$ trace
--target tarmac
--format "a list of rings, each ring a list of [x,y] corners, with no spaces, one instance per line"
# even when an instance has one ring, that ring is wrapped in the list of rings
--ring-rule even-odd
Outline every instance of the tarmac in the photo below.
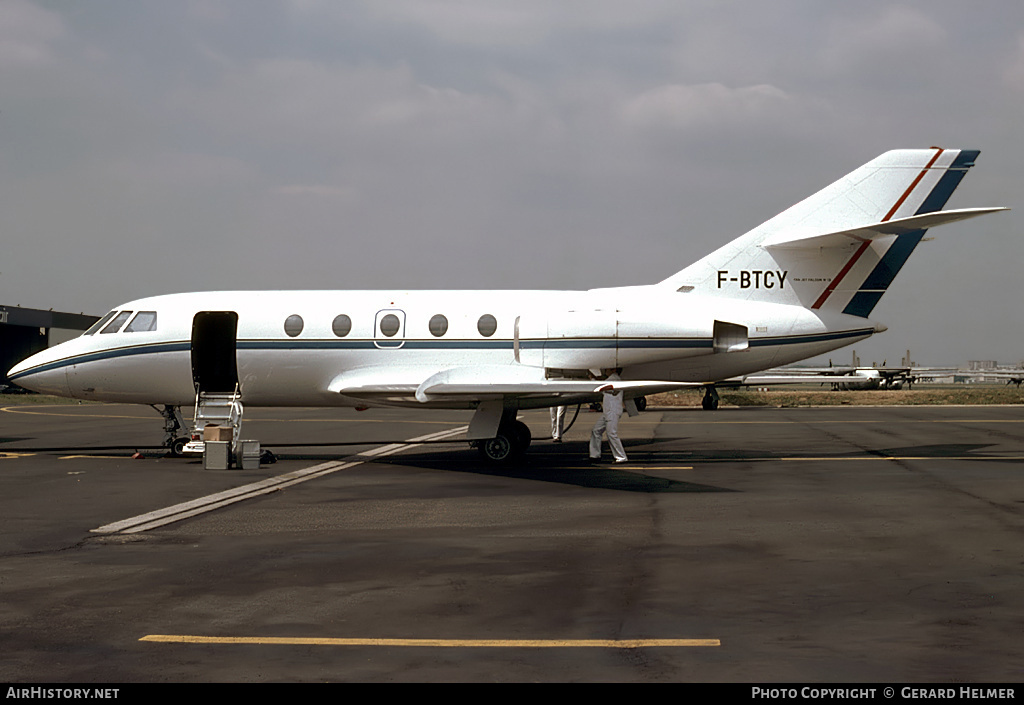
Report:
[[[520,463],[491,466],[462,439],[469,412],[329,409],[248,409],[242,433],[278,453],[279,462],[250,470],[205,470],[201,460],[167,458],[141,448],[160,445],[162,420],[151,408],[125,405],[18,406],[16,401],[0,408],[0,681],[11,683],[300,682],[530,682],[959,683],[1019,682],[1024,676],[1024,559],[1024,407],[891,407],[652,409],[620,425],[630,463],[589,465],[585,446],[596,415],[583,410],[561,445],[550,442],[547,411],[524,413],[536,440]]]

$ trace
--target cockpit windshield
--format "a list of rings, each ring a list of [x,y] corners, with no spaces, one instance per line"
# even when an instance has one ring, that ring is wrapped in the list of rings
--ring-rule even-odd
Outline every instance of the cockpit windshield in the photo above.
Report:
[[[100,334],[109,334],[118,332],[130,316],[132,312],[130,311],[121,311],[115,316],[111,322],[100,331]]]
[[[99,331],[103,334],[117,333],[127,320],[132,317],[133,311],[119,311],[115,310],[108,313],[100,319],[82,334],[85,336],[92,335]],[[139,311],[122,332],[126,333],[141,332],[157,331],[157,311]]]
[[[155,311],[140,311],[129,324],[126,328],[124,332],[142,332],[155,331],[157,327],[157,315]]]
[[[109,321],[117,312],[116,310],[108,313],[101,318],[84,332],[82,335],[85,336],[93,335]]]

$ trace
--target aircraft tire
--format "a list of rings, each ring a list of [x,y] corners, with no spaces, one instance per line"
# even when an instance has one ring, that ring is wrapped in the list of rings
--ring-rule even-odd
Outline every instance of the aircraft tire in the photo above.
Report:
[[[639,396],[634,400],[636,407],[639,412],[645,411],[647,407],[647,400],[645,396]]]
[[[502,463],[510,460],[515,453],[516,444],[513,440],[514,436],[500,429],[498,435],[494,438],[481,441],[479,447],[480,451],[486,459],[492,462]]]
[[[184,448],[191,439],[187,437],[181,437],[174,439],[169,448],[170,454],[175,457],[182,457],[184,454]]]
[[[524,422],[517,420],[512,425],[511,432],[515,439],[513,454],[519,456],[524,454],[530,445],[532,440],[532,434],[529,428]]]
[[[717,410],[719,404],[718,400],[714,398],[709,395],[705,395],[702,400],[702,409],[709,411]]]
[[[523,422],[516,420],[499,428],[498,435],[492,439],[477,441],[480,452],[490,461],[502,463],[521,456],[525,453],[532,440],[532,435],[528,426]]]

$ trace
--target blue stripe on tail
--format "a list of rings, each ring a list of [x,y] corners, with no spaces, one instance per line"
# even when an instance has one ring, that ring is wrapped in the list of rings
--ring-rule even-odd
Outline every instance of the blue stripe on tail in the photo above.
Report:
[[[927,231],[918,230],[897,236],[895,241],[883,256],[845,308],[842,313],[863,317],[868,317],[882,296],[906,262]],[[981,150],[962,150],[952,163],[926,198],[915,215],[930,213],[941,210],[966,174],[968,169],[973,166]]]

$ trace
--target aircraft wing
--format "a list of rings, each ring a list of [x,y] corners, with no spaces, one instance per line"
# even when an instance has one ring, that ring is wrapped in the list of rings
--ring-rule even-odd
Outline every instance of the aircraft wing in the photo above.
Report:
[[[922,379],[946,378],[958,373],[958,369],[950,368],[951,369],[941,370],[919,371],[915,370],[907,374],[907,377],[912,379],[915,381]]]
[[[422,381],[436,370],[436,367],[410,366],[372,366],[352,369],[338,375],[328,384],[327,391],[348,396],[359,397],[382,395],[413,395]]]
[[[818,374],[759,374],[727,379],[716,383],[715,386],[721,388],[757,386],[765,386],[791,384],[821,384],[854,381],[868,378],[852,372],[847,374],[822,375]]]
[[[422,402],[448,396],[537,396],[596,395],[606,391],[623,391],[628,398],[689,387],[700,387],[700,383],[671,382],[654,380],[644,381],[633,380],[608,382],[597,380],[571,379],[549,379],[544,376],[544,371],[537,367],[506,366],[476,366],[451,368],[435,373],[421,383],[416,392],[416,398]]]
[[[973,375],[981,377],[993,377],[1007,380],[1007,384],[1015,384],[1019,387],[1024,381],[1024,370],[1013,371],[999,370],[1001,371],[970,370],[972,371],[961,372],[961,374],[969,375]]]
[[[422,403],[456,398],[486,400],[507,396],[538,397],[596,396],[607,390],[622,390],[628,398],[685,388],[694,388],[704,386],[699,383],[652,380],[607,381],[582,379],[546,378],[543,369],[518,365],[481,365],[439,369],[414,366],[398,369],[391,367],[369,367],[348,371],[336,377],[328,386],[329,391],[347,396],[364,397],[399,394],[413,396]]]
[[[829,376],[830,377],[849,375],[857,372],[858,368],[850,366],[832,366],[816,368],[809,367],[779,368],[774,368],[766,370],[764,374],[775,375],[787,377]]]

